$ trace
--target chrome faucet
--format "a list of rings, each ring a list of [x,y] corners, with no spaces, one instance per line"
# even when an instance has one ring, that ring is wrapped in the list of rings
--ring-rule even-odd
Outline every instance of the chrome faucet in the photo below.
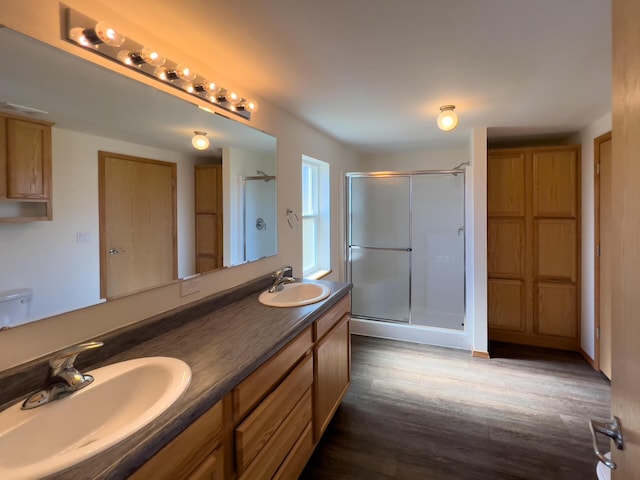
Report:
[[[76,369],[73,364],[77,356],[84,351],[103,346],[103,342],[88,342],[70,347],[58,353],[49,360],[49,366],[48,375],[44,386],[39,390],[30,395],[23,403],[22,408],[23,410],[35,408],[65,397],[87,386],[95,379],[90,375],[83,374]]]
[[[278,269],[274,274],[274,281],[273,285],[269,288],[268,293],[274,293],[280,291],[284,288],[284,284],[294,283],[296,281],[294,277],[284,276],[286,269]]]

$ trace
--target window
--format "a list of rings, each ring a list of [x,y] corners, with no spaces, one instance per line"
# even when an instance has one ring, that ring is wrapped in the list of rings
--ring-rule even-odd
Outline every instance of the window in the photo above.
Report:
[[[302,203],[303,247],[303,277],[308,278],[319,278],[330,271],[330,187],[329,164],[303,155],[302,162]]]

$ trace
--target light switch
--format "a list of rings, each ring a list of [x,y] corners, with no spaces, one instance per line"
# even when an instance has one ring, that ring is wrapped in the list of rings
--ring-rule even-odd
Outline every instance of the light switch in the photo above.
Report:
[[[77,232],[76,237],[76,242],[79,243],[89,243],[90,241],[90,233],[86,232]]]

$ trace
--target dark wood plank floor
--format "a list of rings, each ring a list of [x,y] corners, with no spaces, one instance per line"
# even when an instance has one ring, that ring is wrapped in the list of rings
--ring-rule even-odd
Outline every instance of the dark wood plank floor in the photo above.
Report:
[[[491,360],[473,358],[468,352],[381,339],[352,336],[352,385],[301,477],[306,480],[331,479],[483,480],[487,479],[568,480],[595,479],[595,462],[587,420],[592,417],[609,418],[610,386],[605,377],[595,371],[576,353],[500,344],[491,345]]]

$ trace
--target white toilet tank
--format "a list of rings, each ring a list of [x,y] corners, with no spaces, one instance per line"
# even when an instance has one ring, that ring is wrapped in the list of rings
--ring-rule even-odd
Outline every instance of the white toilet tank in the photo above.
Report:
[[[26,288],[22,288],[0,292],[0,328],[13,327],[25,323],[29,317],[30,304],[33,294],[32,289]]]

